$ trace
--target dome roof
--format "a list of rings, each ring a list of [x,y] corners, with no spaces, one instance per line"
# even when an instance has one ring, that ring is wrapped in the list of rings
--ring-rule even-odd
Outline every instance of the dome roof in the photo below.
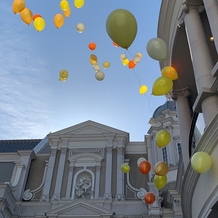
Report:
[[[167,109],[169,109],[171,111],[176,111],[176,108],[173,101],[166,101],[166,103],[158,107],[154,112],[152,118],[156,118],[161,115],[161,112]]]

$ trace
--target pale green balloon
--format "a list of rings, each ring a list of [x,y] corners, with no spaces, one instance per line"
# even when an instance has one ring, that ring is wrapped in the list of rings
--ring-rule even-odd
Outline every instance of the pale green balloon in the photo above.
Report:
[[[147,44],[146,49],[148,54],[152,59],[162,61],[166,59],[167,55],[167,46],[165,42],[160,38],[154,38],[150,40],[149,40]]]
[[[192,156],[191,161],[191,165],[194,170],[199,173],[203,173],[208,171],[211,168],[212,164],[212,159],[209,154],[205,153],[207,152],[200,151],[198,152],[197,152]]]
[[[163,76],[161,77],[159,77],[154,83],[152,89],[152,94],[156,96],[159,96],[167,94],[171,91],[173,87],[173,83],[171,79],[167,77]]]
[[[123,9],[117,9],[109,14],[109,15],[106,22],[106,29],[109,36],[112,40],[114,42],[123,48],[128,49],[133,42],[136,36],[137,32],[137,22],[133,14],[127,10]]]

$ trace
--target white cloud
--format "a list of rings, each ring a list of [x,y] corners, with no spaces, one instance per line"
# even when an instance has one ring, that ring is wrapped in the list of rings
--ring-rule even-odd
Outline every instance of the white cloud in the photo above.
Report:
[[[0,139],[31,138],[42,138],[51,130],[51,110],[50,112],[47,98],[49,98],[48,86],[42,78],[40,78],[43,72],[45,72],[46,66],[46,61],[41,58],[38,58],[36,47],[27,36],[24,31],[26,26],[17,26],[13,19],[9,17],[20,15],[13,15],[13,12],[1,3],[0,5],[1,11],[1,17],[2,21],[0,39],[0,117]]]

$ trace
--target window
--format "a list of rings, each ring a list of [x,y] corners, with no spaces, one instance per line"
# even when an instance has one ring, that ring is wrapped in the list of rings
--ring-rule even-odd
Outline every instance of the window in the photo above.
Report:
[[[162,148],[163,161],[167,163],[168,163],[167,150],[165,146],[164,148]]]
[[[181,143],[177,143],[177,149],[179,158],[180,157],[181,151]]]

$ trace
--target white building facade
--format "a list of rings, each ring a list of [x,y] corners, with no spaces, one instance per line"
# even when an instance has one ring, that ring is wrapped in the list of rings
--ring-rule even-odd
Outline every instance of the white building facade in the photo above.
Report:
[[[159,192],[156,188],[152,180],[153,176],[153,168],[149,175],[140,173],[137,164],[137,160],[142,157],[148,160],[152,165],[157,161],[163,161],[164,157],[155,147],[151,139],[150,135],[145,135],[145,142],[129,142],[129,133],[91,121],[87,121],[77,125],[49,134],[42,140],[0,140],[0,169],[1,173],[0,184],[0,217],[3,218],[52,218],[56,217],[67,218],[71,217],[96,218],[121,218],[162,217],[169,218],[174,217],[173,205],[162,199],[169,194],[168,188],[172,186],[175,191],[176,178],[178,162],[178,156],[175,158],[170,157],[171,153],[167,151],[170,169],[168,176],[168,185],[165,190]],[[167,102],[154,115],[152,119],[153,123],[150,130],[152,134],[161,126],[156,128],[157,122],[166,122],[165,126],[171,128],[171,134],[175,134],[174,138],[178,141],[179,139],[175,108],[173,110]],[[152,191],[156,195],[156,200],[152,205],[147,205],[144,201],[144,196],[148,191]],[[131,169],[129,173],[123,173],[119,167],[124,163],[128,163]],[[171,146],[177,146],[173,142]],[[171,107],[174,102],[170,102]],[[153,152],[157,152],[156,156]]]

